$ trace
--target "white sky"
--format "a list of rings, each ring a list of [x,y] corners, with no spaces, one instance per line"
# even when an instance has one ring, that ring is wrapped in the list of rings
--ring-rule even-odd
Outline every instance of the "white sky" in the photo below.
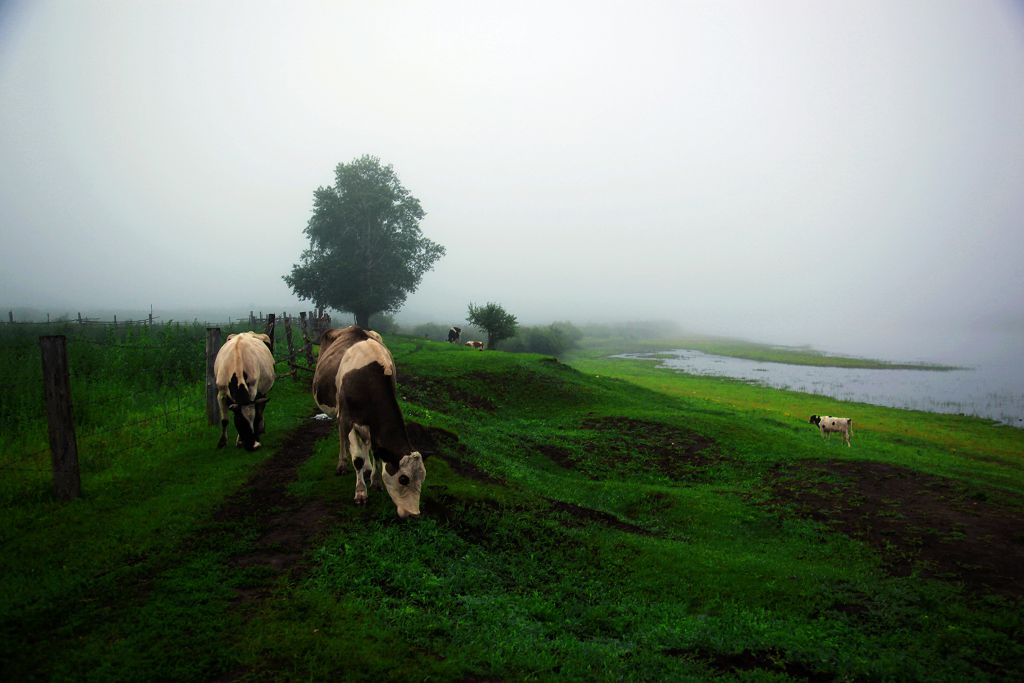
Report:
[[[672,319],[692,329],[854,352],[935,358],[966,351],[985,330],[1024,350],[1024,3],[977,0],[745,2],[59,2],[0,2],[0,305],[68,309],[208,306],[281,310],[295,301],[281,278],[300,255],[315,187],[332,183],[335,164],[369,153],[391,164],[428,213],[422,231],[449,250],[399,316],[457,324],[470,302],[498,301],[525,322]]]

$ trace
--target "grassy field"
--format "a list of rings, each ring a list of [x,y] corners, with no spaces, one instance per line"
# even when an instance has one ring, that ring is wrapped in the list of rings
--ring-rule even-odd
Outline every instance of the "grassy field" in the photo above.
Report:
[[[195,403],[181,423],[169,422],[154,443],[83,463],[83,498],[67,505],[50,501],[44,479],[3,468],[5,508],[0,538],[0,677],[4,680],[365,680],[508,681],[531,680],[1019,680],[1024,671],[1022,580],[1024,572],[1024,432],[977,419],[887,409],[663,371],[641,361],[611,360],[592,350],[565,359],[472,350],[420,339],[388,337],[399,368],[399,391],[412,438],[428,458],[422,519],[400,523],[385,492],[373,491],[367,507],[353,506],[354,478],[333,476],[338,443],[331,424],[310,419],[314,407],[303,384],[279,379],[267,409],[266,447],[255,453],[214,449],[218,429],[202,423],[201,385],[184,383],[179,390]],[[853,447],[821,439],[806,417],[812,413],[854,415]]]

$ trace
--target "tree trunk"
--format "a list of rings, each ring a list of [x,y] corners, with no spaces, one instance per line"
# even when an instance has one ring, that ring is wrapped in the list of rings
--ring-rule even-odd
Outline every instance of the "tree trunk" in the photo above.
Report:
[[[370,329],[369,325],[369,321],[370,313],[363,311],[356,311],[355,314],[356,321],[356,325],[364,329]]]
[[[489,349],[493,349],[496,343],[496,342],[491,334],[489,332],[486,348]]]

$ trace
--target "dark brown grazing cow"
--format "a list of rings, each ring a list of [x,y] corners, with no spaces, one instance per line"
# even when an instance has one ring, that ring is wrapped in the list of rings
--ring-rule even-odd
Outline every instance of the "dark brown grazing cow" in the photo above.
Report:
[[[324,412],[338,417],[339,457],[336,473],[341,474],[347,470],[347,462],[350,458],[356,471],[355,502],[363,505],[367,499],[367,483],[380,486],[381,480],[396,506],[398,517],[419,516],[421,488],[426,474],[421,454],[415,451],[410,444],[396,394],[396,371],[391,355],[376,333],[352,326],[329,336],[325,333],[329,346],[322,348],[315,375],[314,394],[317,404]],[[336,367],[334,377],[330,376],[331,367]]]
[[[354,344],[371,338],[383,344],[382,337],[376,332],[353,325],[343,328],[335,328],[327,330],[321,336],[319,351],[313,381],[314,398],[318,406],[327,414],[333,417],[337,417],[337,395],[336,376],[343,354]],[[344,473],[344,468],[338,473]]]

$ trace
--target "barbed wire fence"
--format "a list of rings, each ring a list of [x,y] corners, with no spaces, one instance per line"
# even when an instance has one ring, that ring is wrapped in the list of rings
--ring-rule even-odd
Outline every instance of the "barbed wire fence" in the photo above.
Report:
[[[186,378],[160,391],[140,387],[127,393],[115,382],[97,387],[90,384],[110,379],[106,370],[72,372],[69,362],[69,348],[81,344],[97,352],[140,353],[145,361],[132,361],[131,372],[161,375],[168,355],[181,352],[181,344],[165,344],[114,337],[99,339],[76,335],[54,334],[39,335],[38,340],[42,363],[42,375],[4,385],[7,392],[14,392],[46,414],[46,434],[42,434],[39,422],[21,430],[22,452],[5,453],[0,461],[0,473],[30,476],[53,472],[53,495],[63,501],[81,496],[81,454],[88,458],[87,472],[96,472],[124,455],[155,444],[170,434],[186,435],[219,422],[213,362],[222,344],[220,324],[206,325],[206,348],[205,415],[199,403],[188,396],[198,380]],[[288,351],[274,356],[277,375],[290,377],[295,381],[310,381],[315,363],[312,347],[332,321],[322,311],[300,313],[301,347],[293,341],[294,317],[282,313]],[[7,322],[0,325],[77,326],[108,325],[127,329],[140,325],[153,328],[155,316],[139,321],[100,321],[86,318],[30,323],[14,322],[12,313]],[[276,314],[256,317],[252,311],[249,317],[234,319],[223,325],[231,330],[248,321],[254,330],[261,326],[271,339],[272,352],[278,323]],[[111,415],[124,416],[110,426]]]

